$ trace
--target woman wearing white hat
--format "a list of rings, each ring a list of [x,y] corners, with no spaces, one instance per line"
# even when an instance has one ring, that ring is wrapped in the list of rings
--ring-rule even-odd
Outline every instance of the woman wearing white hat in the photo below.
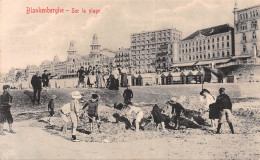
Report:
[[[75,91],[71,93],[73,99],[71,100],[70,105],[70,115],[72,123],[72,139],[75,143],[76,142],[78,141],[76,137],[76,131],[78,122],[79,112],[80,105],[79,103],[79,99],[83,98],[82,97],[81,93],[79,91]]]

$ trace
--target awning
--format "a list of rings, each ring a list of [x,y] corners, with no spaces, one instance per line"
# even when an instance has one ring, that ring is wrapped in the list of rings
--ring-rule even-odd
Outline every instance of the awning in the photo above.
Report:
[[[241,55],[239,56],[232,56],[231,59],[245,58],[248,58],[253,56],[251,55]]]
[[[216,60],[212,61],[216,64],[219,63],[226,63],[230,61],[230,59],[218,59],[220,60]]]
[[[200,71],[195,75],[199,76],[203,76],[203,73]]]
[[[212,63],[212,61],[199,61],[199,62],[195,64],[197,65],[208,65]]]
[[[192,62],[188,63],[182,63],[178,64],[174,64],[170,67],[181,67],[192,66],[197,62]]]

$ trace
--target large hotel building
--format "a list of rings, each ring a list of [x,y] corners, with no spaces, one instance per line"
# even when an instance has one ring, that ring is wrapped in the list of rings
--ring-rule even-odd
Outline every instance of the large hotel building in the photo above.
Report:
[[[196,64],[197,66],[202,65],[210,65],[212,64],[212,60],[216,60],[213,62],[220,63],[224,63],[226,58],[227,59],[234,55],[235,51],[234,44],[234,29],[228,24],[223,24],[225,25],[221,25],[208,28],[200,30],[197,31],[185,38],[179,43],[179,55],[177,63],[173,65],[173,67],[190,66],[192,66]]]
[[[130,50],[131,54],[130,61],[131,73],[135,74],[136,73],[143,73],[156,72],[156,66],[160,68],[162,67],[167,68],[168,68],[169,64],[173,62],[177,57],[178,56],[177,49],[177,44],[182,38],[182,32],[179,31],[175,29],[167,29],[163,30],[159,30],[155,31],[138,33],[134,34],[131,35],[131,45]]]

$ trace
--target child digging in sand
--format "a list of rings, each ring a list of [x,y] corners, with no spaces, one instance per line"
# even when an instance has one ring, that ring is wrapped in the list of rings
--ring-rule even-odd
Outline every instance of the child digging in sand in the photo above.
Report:
[[[144,114],[141,108],[137,107],[132,104],[128,104],[128,106],[121,109],[123,110],[120,111],[126,112],[125,115],[126,117],[130,116],[133,111],[135,115],[135,117],[136,121],[135,119],[136,132],[138,132],[140,127],[140,123],[142,119]],[[117,109],[116,107],[115,109]]]
[[[89,119],[90,125],[91,126],[90,129],[91,133],[93,131],[94,123],[97,123],[98,129],[100,133],[100,123],[98,115],[98,104],[99,96],[96,94],[92,94],[92,96],[91,100],[90,100],[86,103],[82,109],[84,110],[88,107],[87,111]]]
[[[82,97],[81,93],[79,91],[75,91],[71,93],[73,99],[71,100],[70,105],[70,115],[72,123],[72,140],[73,142],[77,142],[79,141],[76,137],[76,131],[78,123],[79,113],[80,106],[79,101]]]
[[[56,95],[52,95],[50,100],[48,104],[48,110],[50,114],[49,123],[51,126],[53,124],[51,120],[53,119],[51,119],[55,113],[54,111],[55,105],[55,99],[58,97]]]

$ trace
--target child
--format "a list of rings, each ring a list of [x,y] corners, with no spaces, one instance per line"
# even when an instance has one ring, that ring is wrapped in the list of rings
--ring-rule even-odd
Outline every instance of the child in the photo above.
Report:
[[[70,116],[72,123],[72,140],[73,142],[77,142],[80,140],[77,140],[76,135],[77,123],[78,125],[79,110],[80,108],[79,99],[83,98],[82,97],[81,93],[79,91],[75,91],[71,93],[73,99],[71,100],[70,105]]]
[[[12,106],[12,100],[13,98],[9,93],[10,86],[8,85],[4,85],[3,87],[4,93],[3,91],[3,95],[0,96],[0,103],[1,101],[0,110],[0,135],[5,135],[3,131],[3,127],[5,122],[7,121],[9,125],[9,132],[15,134],[15,133],[12,128],[13,118],[10,111],[10,107]]]
[[[98,104],[99,96],[96,94],[92,94],[92,96],[91,100],[90,100],[84,105],[83,110],[87,107],[88,107],[87,114],[88,112],[89,121],[91,126],[90,129],[92,133],[93,130],[94,122],[96,122],[100,133],[100,126],[98,114]]]
[[[56,95],[52,95],[48,105],[48,110],[50,114],[49,123],[51,126],[52,124],[51,119],[55,113],[54,112],[55,105],[54,104],[54,100],[58,97]]]
[[[157,104],[156,103],[153,107],[152,114],[154,121],[156,124],[157,131],[159,131],[159,126],[160,122],[163,130],[164,131],[166,131],[165,127],[166,115],[162,114],[162,109],[159,108]]]
[[[124,115],[127,116],[131,115],[132,112],[134,112],[136,116],[135,118],[136,120],[135,119],[136,132],[138,132],[140,127],[140,123],[143,117],[143,112],[141,108],[137,107],[136,108],[133,104],[129,104],[126,109],[122,109],[125,110],[126,110],[127,113]]]
[[[61,115],[62,120],[63,118],[64,123],[62,129],[62,130],[64,134],[67,132],[67,125],[69,121],[68,117],[70,116],[70,103],[68,103],[62,106],[60,111]]]
[[[124,99],[124,103],[127,105],[132,103],[131,100],[133,97],[133,93],[131,89],[130,90],[130,85],[127,85],[127,87],[124,92],[123,95]]]
[[[172,97],[169,102],[168,100],[166,104],[172,107],[172,111],[171,118],[172,116],[174,118],[175,128],[173,129],[178,130],[179,126],[179,119],[181,115],[182,115],[184,111],[184,107],[181,104],[177,102],[177,98],[176,97]]]

